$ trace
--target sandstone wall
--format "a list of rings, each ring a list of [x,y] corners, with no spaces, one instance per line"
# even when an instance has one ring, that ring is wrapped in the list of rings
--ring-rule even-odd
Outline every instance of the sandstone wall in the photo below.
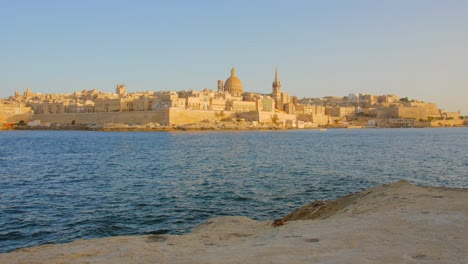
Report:
[[[0,124],[11,123],[17,123],[21,121],[22,120],[27,123],[28,122],[32,120],[32,114],[30,113],[25,113],[21,114],[0,114]]]
[[[285,123],[287,120],[296,122],[296,116],[283,113],[266,112],[258,111],[254,111],[238,114],[233,112],[227,111],[197,110],[190,110],[174,108],[160,109],[153,111],[116,112],[71,113],[53,114],[34,114],[29,118],[15,116],[17,121],[22,120],[26,122],[34,120],[39,120],[43,123],[70,124],[74,121],[75,124],[93,124],[116,123],[133,124],[144,125],[151,122],[163,125],[179,125],[197,123],[206,120],[219,120],[230,117],[234,118],[239,117],[251,121],[256,121],[264,123],[271,123],[275,118],[278,123]]]
[[[297,119],[296,115],[292,115],[283,113],[268,112],[260,111],[252,111],[250,112],[241,113],[239,117],[246,119],[250,121],[257,121],[263,123],[271,123],[276,119],[277,124],[278,123],[284,123],[288,120],[293,121],[295,122]]]
[[[74,120],[76,124],[96,124],[113,123],[136,124],[143,125],[151,122],[165,125],[169,124],[169,109],[158,109],[160,110],[150,111],[126,112],[105,112],[83,113],[74,113],[52,114],[34,114],[31,120],[41,120],[42,123],[47,122],[61,124],[71,124]]]
[[[398,107],[394,106],[387,106],[383,105],[383,107],[380,107],[376,109],[376,117],[380,119],[381,118],[398,118],[399,116]]]
[[[398,107],[398,113],[399,113],[398,117],[401,118],[413,118],[417,120],[421,120],[419,119],[426,120],[427,118],[427,112],[426,108],[422,107]]]
[[[177,125],[197,123],[204,120],[219,120],[225,118],[230,117],[234,114],[229,111],[223,111],[201,110],[189,110],[185,109],[171,108],[169,111],[169,117],[168,124],[172,124]]]
[[[462,119],[453,119],[449,120],[432,120],[430,123],[430,125],[434,127],[447,126],[463,126],[464,124],[464,120]]]
[[[259,111],[251,111],[249,112],[244,112],[239,114],[239,117],[250,121],[255,121],[260,122],[259,119]],[[271,119],[270,121],[264,123],[271,123]],[[271,112],[271,116],[272,115],[275,113]]]
[[[301,121],[306,122],[310,122],[314,124],[319,126],[323,126],[328,125],[333,123],[333,120],[331,116],[326,115],[306,114],[301,114],[299,115],[298,116],[298,120]]]

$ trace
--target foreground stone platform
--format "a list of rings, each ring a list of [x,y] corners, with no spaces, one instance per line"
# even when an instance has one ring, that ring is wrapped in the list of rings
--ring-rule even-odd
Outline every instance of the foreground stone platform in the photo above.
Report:
[[[129,236],[77,241],[61,245],[47,245],[18,250],[11,253],[0,254],[0,263],[468,263],[468,189],[455,189],[415,186],[405,180],[377,187],[332,201],[321,202],[317,201],[304,206],[276,222],[279,226],[273,227],[272,221],[264,222],[255,221],[244,217],[225,217],[208,220],[188,234],[179,236],[165,235]]]

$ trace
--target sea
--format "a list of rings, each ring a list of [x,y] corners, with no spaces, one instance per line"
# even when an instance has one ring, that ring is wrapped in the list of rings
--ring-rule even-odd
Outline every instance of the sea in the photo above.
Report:
[[[164,234],[184,234],[210,218],[224,216],[244,216],[258,220],[271,220],[279,218],[307,203],[317,200],[333,199],[374,186],[405,179],[417,185],[425,185],[464,188],[468,188],[468,128],[442,128],[434,129],[330,129],[326,131],[312,130],[195,132],[108,132],[84,131],[0,131],[0,252],[8,252],[21,248],[45,244],[65,243],[76,240],[123,235]]]

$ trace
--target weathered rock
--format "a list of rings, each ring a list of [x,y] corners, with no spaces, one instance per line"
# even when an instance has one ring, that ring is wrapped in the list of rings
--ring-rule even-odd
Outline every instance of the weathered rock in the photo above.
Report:
[[[0,263],[466,263],[468,243],[468,189],[453,189],[415,186],[405,181],[400,181],[343,197],[334,201],[314,202],[303,207],[283,218],[287,223],[273,228],[271,221],[260,222],[244,217],[226,217],[211,219],[205,222],[188,234],[180,236],[166,235],[158,235],[115,237],[87,240],[81,240],[61,245],[48,245],[18,250],[12,253],[0,254]]]

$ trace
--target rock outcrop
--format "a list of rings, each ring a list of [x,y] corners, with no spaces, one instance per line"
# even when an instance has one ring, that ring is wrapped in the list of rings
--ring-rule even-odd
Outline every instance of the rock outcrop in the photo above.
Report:
[[[186,235],[155,235],[116,237],[88,240],[81,240],[61,245],[47,245],[24,249],[0,255],[0,263],[466,263],[468,256],[468,189],[454,189],[416,186],[406,181],[400,181],[395,183],[381,186],[343,197],[333,201],[316,201],[302,207],[281,219],[281,225],[273,226],[271,221],[260,222],[244,217],[223,217],[208,220]]]

